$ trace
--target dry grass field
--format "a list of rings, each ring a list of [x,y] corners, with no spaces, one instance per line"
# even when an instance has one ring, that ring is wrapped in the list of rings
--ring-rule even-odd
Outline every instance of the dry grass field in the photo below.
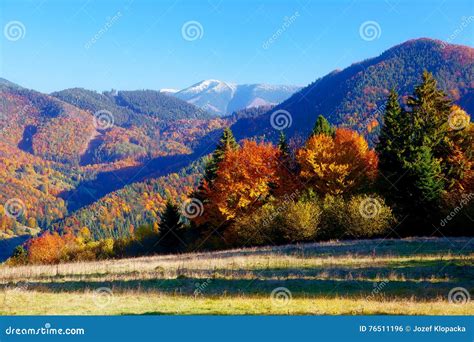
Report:
[[[132,314],[401,314],[474,315],[474,302],[462,300],[468,293],[474,294],[474,238],[418,238],[418,239],[345,241],[234,250],[206,253],[185,254],[173,256],[153,256],[130,259],[43,266],[0,267],[0,314],[7,315],[76,314],[80,315],[99,314],[111,315]],[[448,298],[456,301],[464,303],[451,303]],[[464,288],[450,293],[453,288]]]

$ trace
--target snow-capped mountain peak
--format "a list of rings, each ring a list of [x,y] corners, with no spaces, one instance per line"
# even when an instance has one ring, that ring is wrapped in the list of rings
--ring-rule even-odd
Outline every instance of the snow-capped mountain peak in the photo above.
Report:
[[[166,88],[162,88],[164,89],[160,89],[159,92],[162,93],[169,94],[173,94],[179,91],[178,89]]]
[[[276,104],[284,100],[300,89],[301,87],[281,85],[253,84],[238,85],[234,83],[226,82],[214,79],[208,79],[197,83],[189,87],[174,93],[173,95],[188,102],[198,106],[210,112],[220,115],[230,114],[237,110],[256,106]]]
[[[220,93],[225,92],[230,90],[234,91],[237,85],[229,83],[213,79],[208,79],[210,80],[205,80],[195,84],[187,88],[180,91],[181,94],[196,94],[204,92],[213,92]]]

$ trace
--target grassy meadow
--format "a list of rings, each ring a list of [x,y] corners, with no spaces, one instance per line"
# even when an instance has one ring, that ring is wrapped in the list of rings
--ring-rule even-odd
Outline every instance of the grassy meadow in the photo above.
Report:
[[[341,241],[272,247],[253,248],[205,253],[200,253],[66,264],[10,267],[5,265],[0,266],[0,315],[72,315],[173,314],[391,314],[474,315],[474,303],[455,304],[448,301],[448,294],[454,287],[463,287],[472,294],[474,290],[474,238],[417,238],[398,240],[393,239],[377,240]]]

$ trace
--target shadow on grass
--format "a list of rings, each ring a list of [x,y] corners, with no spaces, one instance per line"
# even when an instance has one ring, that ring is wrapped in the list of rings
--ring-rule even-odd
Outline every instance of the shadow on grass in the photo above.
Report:
[[[304,257],[311,257],[315,256],[324,257],[335,257],[349,255],[372,256],[408,256],[427,255],[431,254],[442,255],[450,254],[457,255],[470,255],[474,249],[474,240],[465,237],[453,238],[422,238],[390,239],[352,240],[345,240],[334,242],[311,243],[302,245],[296,244],[267,248],[263,247],[224,251],[218,251],[214,252],[215,256],[221,258],[230,258],[238,256],[262,256],[274,254],[275,252],[287,255],[292,255]],[[187,259],[193,259],[197,256],[189,255]]]
[[[330,279],[334,278],[351,280],[355,278],[364,280],[364,278],[373,279],[405,279],[408,281],[417,281],[429,279],[456,281],[466,281],[474,279],[474,262],[471,260],[411,260],[407,261],[391,261],[368,267],[359,267],[356,265],[344,266],[346,265],[326,265],[318,267],[313,266],[309,267],[289,268],[290,267],[256,269],[250,270],[224,270],[223,274],[230,276],[241,274],[247,274],[250,272],[255,275],[263,278],[272,276],[283,277],[290,277],[293,275],[299,275],[303,277],[311,277],[315,278],[323,276]]]
[[[41,276],[34,278],[39,282],[63,283],[65,281],[98,281],[102,279],[107,282],[108,278],[115,280],[144,280],[152,278],[161,279],[177,278],[179,275],[190,278],[212,278],[234,280],[242,279],[281,280],[296,278],[307,280],[316,279],[341,280],[365,280],[369,281],[375,279],[402,280],[418,282],[425,280],[432,282],[446,281],[459,282],[468,281],[474,278],[474,261],[467,259],[461,260],[422,260],[386,261],[382,262],[375,260],[371,267],[361,267],[351,264],[333,265],[286,267],[269,267],[263,266],[259,267],[219,269],[209,269],[181,268],[174,270],[163,271],[159,266],[155,270],[143,271],[127,271],[114,273],[68,274],[60,274],[53,276]]]
[[[470,291],[474,290],[474,282],[440,282],[388,281],[376,283],[371,281],[351,280],[338,281],[334,280],[318,280],[296,279],[285,280],[239,279],[219,279],[182,278],[178,279],[164,279],[113,281],[104,282],[98,281],[68,281],[56,283],[27,282],[27,289],[42,292],[51,292],[55,293],[92,291],[101,287],[109,287],[114,293],[129,292],[154,292],[175,295],[194,295],[197,289],[203,297],[229,295],[238,296],[259,295],[268,296],[276,287],[284,287],[290,290],[293,297],[323,297],[328,298],[341,297],[364,297],[409,298],[432,299],[440,297],[446,297],[452,288],[458,286],[466,287]]]

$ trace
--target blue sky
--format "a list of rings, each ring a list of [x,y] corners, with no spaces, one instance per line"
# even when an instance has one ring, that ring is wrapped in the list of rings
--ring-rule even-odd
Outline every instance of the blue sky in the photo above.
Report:
[[[474,0],[429,1],[423,0],[413,1],[384,0],[370,1],[315,1],[297,0],[279,1],[221,0],[183,1],[121,0],[117,1],[61,0],[1,0],[0,21],[3,34],[0,38],[0,76],[24,86],[46,92],[73,87],[82,87],[96,90],[182,88],[205,79],[211,78],[240,83],[307,84],[335,69],[341,69],[353,63],[379,54],[392,46],[413,38],[426,37],[447,40],[453,43],[474,46]],[[360,34],[361,25],[368,22],[366,34]],[[189,22],[192,28],[183,34],[183,26]]]

